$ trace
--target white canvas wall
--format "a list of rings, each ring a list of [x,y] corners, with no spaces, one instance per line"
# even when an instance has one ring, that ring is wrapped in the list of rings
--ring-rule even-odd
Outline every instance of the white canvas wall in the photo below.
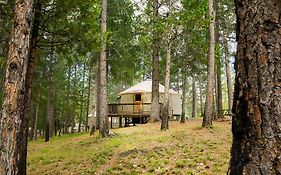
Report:
[[[182,110],[181,109],[181,102],[182,104],[181,95],[179,94],[170,94],[170,110],[174,112],[172,113],[175,115],[181,115]],[[120,103],[133,103],[134,101],[134,94],[123,94],[120,99]],[[151,103],[151,93],[142,93],[142,102],[145,103]],[[151,106],[149,105],[146,105],[142,106],[143,111],[150,111]],[[125,106],[124,105],[123,110],[129,111],[133,111],[133,106]],[[159,101],[160,103],[164,103],[164,95],[162,92],[159,97]]]

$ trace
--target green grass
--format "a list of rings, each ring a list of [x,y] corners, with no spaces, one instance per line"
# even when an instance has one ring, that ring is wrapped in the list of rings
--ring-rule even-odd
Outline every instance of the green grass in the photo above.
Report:
[[[103,139],[97,135],[91,136],[87,133],[79,133],[51,138],[50,142],[46,143],[41,139],[35,141],[29,142],[28,151],[28,174],[34,175],[41,174],[106,174],[110,175],[119,174],[179,174],[225,174],[228,166],[231,141],[230,122],[215,122],[214,127],[205,129],[200,127],[202,120],[193,120],[181,125],[177,122],[171,122],[169,131],[160,131],[160,123],[149,124],[133,127],[117,129],[112,130],[114,137]]]

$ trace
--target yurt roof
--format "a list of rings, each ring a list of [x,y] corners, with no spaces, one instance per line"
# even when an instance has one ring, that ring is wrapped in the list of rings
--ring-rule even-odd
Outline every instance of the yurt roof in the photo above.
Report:
[[[129,94],[142,93],[151,93],[152,91],[152,80],[148,80],[141,82],[123,91],[118,94],[119,95]],[[164,93],[164,91],[165,87],[161,84],[159,84],[159,93]],[[179,94],[179,93],[171,89],[170,88],[169,93],[174,94]]]

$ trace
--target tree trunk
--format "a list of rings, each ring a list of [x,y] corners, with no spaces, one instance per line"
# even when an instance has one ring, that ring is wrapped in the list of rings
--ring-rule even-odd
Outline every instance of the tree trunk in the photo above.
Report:
[[[98,102],[98,89],[97,89],[99,85],[98,86],[99,82],[99,71],[98,66],[99,62],[98,60],[96,67],[93,68],[94,72],[94,75],[93,80],[96,80],[94,81],[96,82],[92,83],[93,95],[91,99],[92,99],[92,116],[91,120],[92,118],[91,124],[90,135],[93,135],[96,129],[97,129],[97,125],[99,125],[99,122],[97,122],[98,118],[97,119],[98,113],[98,106],[97,108]]]
[[[194,74],[193,73],[192,80],[192,94],[193,98],[192,99],[192,118],[195,118],[197,115],[197,97],[196,86],[195,82],[196,83],[195,79],[196,79]]]
[[[0,149],[1,147],[0,156],[0,174],[26,174],[26,159],[28,132],[28,120],[25,114],[25,103],[30,101],[26,99],[28,92],[25,87],[29,87],[28,82],[28,75],[29,55],[31,46],[31,42],[30,44],[33,16],[33,0],[16,0],[15,7],[14,26],[12,31],[10,44],[8,57],[8,61],[4,86],[4,96],[2,108],[2,113],[0,117]]]
[[[203,82],[199,79],[201,78],[197,79],[199,80],[199,84],[200,98],[200,108],[201,116],[200,114],[201,118],[204,114],[203,101],[202,83]]]
[[[231,75],[230,66],[230,62],[227,58],[225,61],[226,76],[227,80],[227,85],[228,101],[228,109],[231,110],[233,105],[232,103],[233,101],[233,92],[232,88]]]
[[[221,118],[223,117],[222,109],[223,111],[222,96],[222,89],[221,74],[221,63],[220,58],[218,58],[217,71],[217,75],[216,73],[217,77],[216,80],[217,84],[216,82],[217,88],[217,114],[218,116],[216,117]]]
[[[79,121],[78,132],[81,132],[81,127],[83,115],[83,111],[84,103],[83,104],[84,96],[84,85],[86,70],[86,66],[84,62],[83,67],[82,86],[82,90],[80,100],[81,105],[80,106],[80,114]]]
[[[41,93],[39,92],[37,103],[36,111],[35,116],[34,126],[33,135],[33,140],[36,140],[37,138],[37,129],[38,123],[39,111],[40,103]]]
[[[71,82],[71,66],[69,66],[68,69],[68,78],[67,82],[66,101],[66,108],[67,106],[64,118],[64,128],[63,133],[68,133],[68,131],[70,120],[69,121],[70,115],[70,90],[71,86],[70,88]]]
[[[280,23],[281,5],[280,1],[272,0],[256,0],[252,1],[246,0],[236,0],[236,11],[238,26],[237,31],[238,51],[235,66],[236,71],[235,86],[233,109],[234,116],[232,123],[233,142],[231,152],[231,159],[230,163],[229,174],[256,174],[260,175],[275,174],[281,174],[281,100],[280,96],[281,92],[281,69],[280,50],[281,40]]]
[[[226,73],[227,85],[228,101],[228,109],[231,110],[232,108],[233,97],[233,93],[232,86],[231,77],[230,62],[227,57],[228,57],[228,49],[227,42],[225,38],[228,35],[224,36],[223,41],[224,48],[225,52],[224,57],[225,55],[225,69]]]
[[[29,112],[28,117],[29,125],[28,127],[30,128],[28,132],[28,134],[29,140],[33,140],[34,125],[35,123],[35,111],[36,113],[35,109],[36,110],[34,106],[36,105],[31,102],[30,103]]]
[[[47,104],[46,109],[47,109],[46,113],[45,128],[45,142],[48,142],[50,137],[52,137],[53,133],[54,125],[53,126],[54,120],[54,111],[53,96],[56,96],[52,93],[54,93],[53,82],[53,60],[54,54],[51,54],[49,64],[50,62],[48,73],[47,72],[48,85],[47,90],[48,88],[47,97]]]
[[[52,82],[52,75],[49,75],[48,91],[47,100],[47,111],[45,123],[45,142],[48,142],[50,137],[51,137],[52,133],[53,114],[53,111],[54,107],[53,109],[52,98],[52,92],[51,88]]]
[[[0,66],[0,104],[2,107],[3,98],[4,93],[3,95],[4,88],[4,80],[5,76],[4,71]]]
[[[170,83],[170,72],[171,54],[171,45],[170,41],[168,41],[166,55],[166,60],[165,75],[165,79],[164,102],[164,108],[161,125],[161,130],[165,130],[169,129],[168,123],[169,119],[169,113],[170,115],[169,108],[169,99],[170,93],[169,95]]]
[[[150,118],[150,122],[157,122],[159,119],[160,114],[159,95],[159,38],[158,33],[159,32],[155,31],[153,33],[153,41],[152,45],[153,49],[152,62],[152,94],[151,107]],[[153,20],[155,25],[157,24],[158,12],[158,0],[154,0],[153,3]],[[156,26],[155,29],[153,30],[156,30]]]
[[[215,62],[215,14],[213,6],[213,0],[209,0],[209,15],[211,19],[210,21],[210,25],[209,29],[210,33],[209,46],[209,52],[208,69],[207,88],[206,100],[204,116],[202,126],[204,127],[208,127],[212,126],[212,123],[214,111],[214,87],[214,80],[215,76],[214,72]]]
[[[34,72],[35,63],[36,57],[36,51],[38,42],[39,32],[40,20],[41,6],[41,2],[40,4],[39,0],[36,0],[34,4],[35,11],[34,21],[32,31],[31,45],[29,62],[28,63],[27,73],[26,82],[26,96],[25,100],[26,100],[24,109],[25,109],[24,115],[27,115],[29,112],[30,101],[31,93],[32,83]],[[30,135],[33,140],[33,132],[31,132],[32,133]],[[33,117],[33,125],[35,121],[35,120]],[[35,127],[31,127],[33,128],[32,131],[33,131]],[[33,115],[32,115],[30,116],[35,116]],[[28,130],[27,133],[28,135]]]
[[[186,110],[186,92],[187,76],[187,72],[186,65],[184,65],[182,76],[183,82],[182,89],[183,93],[182,100],[182,111],[180,123],[185,123],[186,114],[185,110],[186,112],[185,108]]]
[[[77,112],[76,114],[75,108],[72,108],[71,106],[71,113],[70,124],[71,130],[70,128],[70,133],[74,133],[74,129],[76,122],[75,123],[75,119]],[[76,63],[75,62],[74,69],[74,77],[73,90],[74,90],[73,94],[72,94],[75,99],[77,97],[76,86],[77,80],[78,82],[77,75],[77,68],[78,64]],[[72,106],[75,106],[76,104],[76,102],[74,101],[72,101]]]
[[[23,142],[23,143],[19,149],[21,150],[19,150],[21,154],[19,160],[21,162],[26,162],[27,150],[27,141],[29,140],[24,138],[28,138],[29,129],[28,126],[28,118],[30,102],[31,94],[32,83],[34,72],[35,63],[36,57],[36,51],[38,40],[39,28],[40,22],[41,4],[38,0],[34,2],[35,13],[34,11],[34,19],[32,28],[31,41],[31,46],[29,56],[28,65],[26,75],[25,90],[24,105],[24,109],[22,114],[20,115],[23,115],[22,118],[27,118],[27,120],[24,120],[22,123],[26,129],[22,136]],[[22,174],[26,173],[26,165],[21,164],[21,166],[19,172]]]
[[[99,94],[100,99],[99,104],[100,102],[99,108],[100,106],[100,133],[102,137],[106,137],[109,135],[108,122],[108,114],[107,95],[107,67],[106,42],[106,36],[105,36],[107,28],[107,0],[102,0],[102,8],[101,25],[102,49],[100,53],[100,63],[99,61],[100,75],[99,79],[100,81],[100,96]]]
[[[92,70],[93,69],[89,68],[88,77],[88,82],[87,97],[87,102],[86,109],[87,107],[86,112],[86,122],[85,127],[87,128],[85,128],[87,132],[89,129],[89,119],[88,121],[89,115],[89,111],[90,101],[90,97],[91,87],[90,89],[91,85],[91,79],[92,81],[91,76],[92,78],[91,74]]]
[[[101,116],[100,109],[100,60],[98,60],[97,71],[95,79],[96,79],[96,94],[95,92],[96,98],[95,100],[96,104],[96,115],[95,120],[96,118],[95,125],[95,130],[99,130],[100,128],[100,120]]]

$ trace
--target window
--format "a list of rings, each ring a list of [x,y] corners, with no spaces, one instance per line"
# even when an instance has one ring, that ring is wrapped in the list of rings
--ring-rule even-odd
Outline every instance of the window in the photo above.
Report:
[[[135,101],[141,101],[141,94],[135,94]]]

